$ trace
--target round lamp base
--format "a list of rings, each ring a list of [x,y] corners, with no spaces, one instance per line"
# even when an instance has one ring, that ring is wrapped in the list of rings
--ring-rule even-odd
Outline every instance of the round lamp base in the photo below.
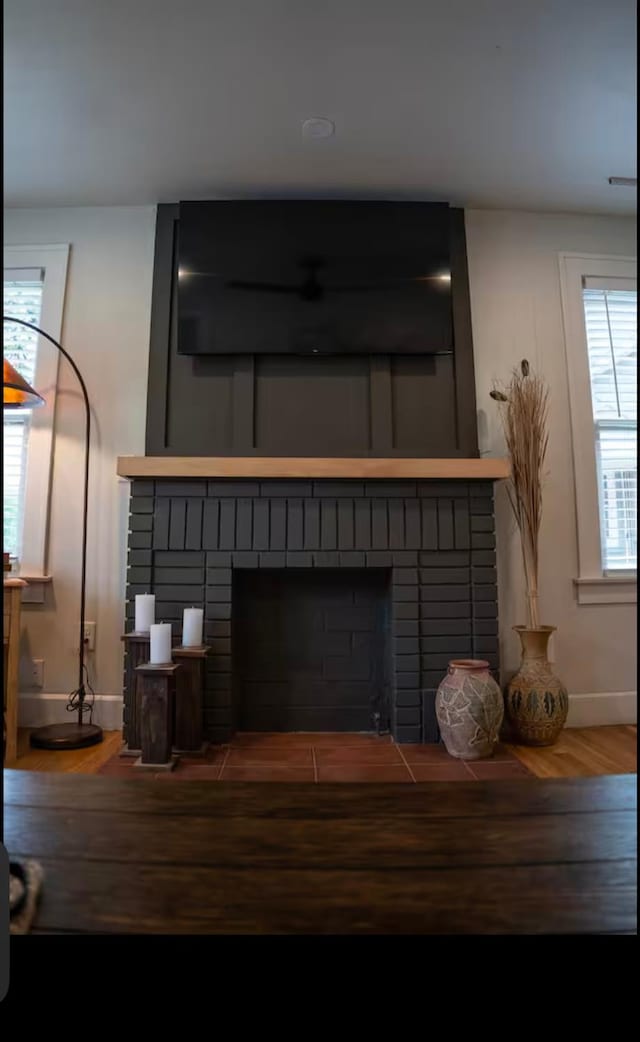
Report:
[[[33,748],[53,750],[68,750],[84,748],[100,743],[103,739],[103,731],[98,725],[70,723],[49,725],[35,730],[30,737],[30,744]]]

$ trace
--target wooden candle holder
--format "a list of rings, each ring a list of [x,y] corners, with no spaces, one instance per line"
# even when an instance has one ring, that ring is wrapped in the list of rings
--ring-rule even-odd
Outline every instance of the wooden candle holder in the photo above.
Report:
[[[125,743],[120,752],[120,756],[132,756],[137,757],[141,755],[140,710],[138,694],[136,669],[140,665],[148,662],[150,653],[150,634],[146,632],[134,632],[120,636],[125,645],[126,650],[125,665],[125,690],[126,722],[123,727]]]
[[[179,646],[172,649],[173,659],[182,666],[176,680],[176,689],[173,751],[203,756],[207,744],[204,740],[203,722],[203,701],[205,660],[210,648],[204,645],[196,647]]]
[[[173,706],[175,694],[176,675],[181,669],[180,664],[155,665],[148,662],[136,667],[135,671],[138,679],[138,701],[140,712],[141,756],[135,761],[134,766],[155,771],[172,770],[178,761],[178,756],[172,754],[173,734]]]

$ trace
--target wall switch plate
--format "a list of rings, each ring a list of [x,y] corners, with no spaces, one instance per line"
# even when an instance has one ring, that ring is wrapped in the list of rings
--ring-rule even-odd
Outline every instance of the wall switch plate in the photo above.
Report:
[[[552,664],[556,662],[556,633],[551,633],[548,643],[548,661]]]
[[[32,661],[31,684],[34,687],[42,688],[44,685],[44,659],[35,659]]]
[[[90,651],[95,651],[96,627],[96,622],[85,622],[84,627],[84,634],[85,650]]]

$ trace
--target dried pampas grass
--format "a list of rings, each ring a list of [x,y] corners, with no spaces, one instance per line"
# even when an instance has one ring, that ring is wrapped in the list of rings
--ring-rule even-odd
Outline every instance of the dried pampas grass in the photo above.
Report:
[[[520,534],[527,593],[528,627],[535,629],[539,627],[538,603],[538,549],[542,510],[543,469],[548,443],[548,387],[544,379],[535,373],[525,358],[518,369],[514,369],[508,385],[500,387],[495,384],[490,394],[499,404],[500,414],[511,465],[511,475],[508,485],[509,499]]]

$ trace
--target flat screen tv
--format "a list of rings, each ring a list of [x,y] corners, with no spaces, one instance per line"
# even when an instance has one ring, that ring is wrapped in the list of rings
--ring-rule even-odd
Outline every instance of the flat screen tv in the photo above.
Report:
[[[450,212],[447,204],[429,203],[323,201],[220,201],[180,203],[178,231],[178,353],[190,355],[231,354],[447,354],[453,351],[450,254]]]

